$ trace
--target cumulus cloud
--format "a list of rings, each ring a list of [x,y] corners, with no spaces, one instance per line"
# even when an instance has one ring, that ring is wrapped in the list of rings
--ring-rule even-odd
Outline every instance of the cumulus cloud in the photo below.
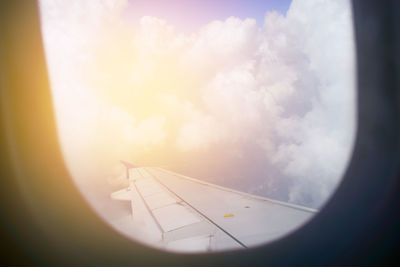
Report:
[[[120,170],[114,164],[121,158],[139,163],[166,166],[176,171],[249,192],[312,207],[320,207],[336,187],[345,168],[352,149],[355,125],[354,54],[350,4],[347,0],[329,1],[325,0],[305,1],[293,0],[286,17],[276,12],[267,13],[262,28],[254,20],[231,17],[223,21],[213,21],[190,35],[176,34],[173,25],[154,17],[143,17],[137,25],[122,19],[126,1],[77,1],[69,2],[41,0],[44,37],[51,77],[60,135],[67,161],[77,180],[82,176],[82,169],[89,168],[88,173],[107,173],[110,177]]]

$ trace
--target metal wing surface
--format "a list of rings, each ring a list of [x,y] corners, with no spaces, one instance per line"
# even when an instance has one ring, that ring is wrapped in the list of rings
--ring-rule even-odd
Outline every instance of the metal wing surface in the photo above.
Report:
[[[208,183],[159,168],[145,167],[129,169],[129,187],[111,194],[114,199],[131,201],[132,214],[124,221],[117,221],[112,224],[118,229],[123,227],[128,235],[146,243],[171,250],[196,252],[246,248],[259,245],[278,238],[292,231],[308,220],[316,212],[315,210],[244,193]]]

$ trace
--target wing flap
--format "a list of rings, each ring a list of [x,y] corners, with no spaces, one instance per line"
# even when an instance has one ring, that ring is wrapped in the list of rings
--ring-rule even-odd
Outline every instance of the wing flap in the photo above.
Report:
[[[131,233],[126,233],[145,242],[151,240],[153,244],[164,244],[161,246],[171,249],[175,249],[191,251],[202,251],[215,249],[216,247],[227,248],[236,248],[241,246],[237,242],[228,235],[219,229],[210,221],[178,196],[170,191],[143,168],[135,168],[129,170],[129,179],[130,187],[113,193],[111,198],[121,200],[131,200],[132,206],[132,221]],[[215,242],[216,237],[222,242]]]
[[[111,194],[111,198],[117,200],[127,201],[131,201],[132,197],[131,196],[130,188],[126,188],[115,192]]]
[[[178,240],[183,239],[191,238],[195,236],[206,236],[211,237],[215,234],[216,230],[216,227],[206,221],[202,220],[201,221],[171,230],[164,233],[164,239],[166,242],[170,242]]]

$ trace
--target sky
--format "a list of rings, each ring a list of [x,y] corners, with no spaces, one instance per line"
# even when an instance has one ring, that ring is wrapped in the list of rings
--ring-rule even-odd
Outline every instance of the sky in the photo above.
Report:
[[[263,25],[265,13],[269,11],[277,11],[285,16],[292,0],[202,0],[204,1],[188,0],[184,1],[180,0],[150,0],[146,1],[138,0],[130,0],[128,7],[124,14],[126,18],[135,21],[139,20],[143,16],[151,16],[163,19],[175,27],[177,31],[188,33],[198,30],[201,26],[205,25],[211,21],[218,20],[225,20],[232,16],[242,19],[250,18],[254,18],[259,26]]]
[[[354,47],[350,3],[345,0],[295,0],[291,3],[278,1],[255,1],[253,6],[247,1],[159,1],[120,1],[116,0],[86,1],[40,0],[43,36],[52,89],[60,141],[67,165],[76,183],[86,197],[95,194],[93,184],[100,182],[112,186],[123,184],[123,167],[118,161],[122,159],[141,166],[159,166],[196,178],[242,191],[313,208],[320,208],[335,190],[346,167],[353,148],[355,128],[355,78]]]

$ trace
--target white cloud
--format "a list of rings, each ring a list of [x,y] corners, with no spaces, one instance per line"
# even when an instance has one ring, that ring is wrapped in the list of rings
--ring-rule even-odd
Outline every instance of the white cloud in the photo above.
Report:
[[[181,151],[200,150],[208,149],[210,145],[220,142],[222,138],[227,138],[226,132],[224,130],[215,118],[209,115],[206,115],[196,110],[190,105],[186,105],[184,109],[186,116],[188,121],[183,123],[179,131],[179,134],[177,138],[177,146]]]
[[[231,17],[224,21],[213,21],[191,35],[178,35],[168,22],[152,17],[143,17],[138,25],[131,25],[121,16],[127,1],[51,1],[41,0],[44,35],[61,137],[70,166],[78,175],[84,161],[86,166],[94,163],[84,158],[98,159],[107,150],[107,162],[117,161],[122,157],[135,160],[153,151],[177,156],[164,158],[170,166],[183,167],[178,158],[192,159],[202,166],[219,159],[222,163],[208,168],[209,176],[226,174],[231,181],[242,189],[282,200],[318,208],[334,189],[345,167],[352,148],[355,122],[355,108],[354,53],[350,3],[345,0],[332,1],[322,0],[294,0],[286,16],[273,12],[266,14],[263,27],[258,27],[255,20]],[[102,171],[110,165],[103,164]]]

